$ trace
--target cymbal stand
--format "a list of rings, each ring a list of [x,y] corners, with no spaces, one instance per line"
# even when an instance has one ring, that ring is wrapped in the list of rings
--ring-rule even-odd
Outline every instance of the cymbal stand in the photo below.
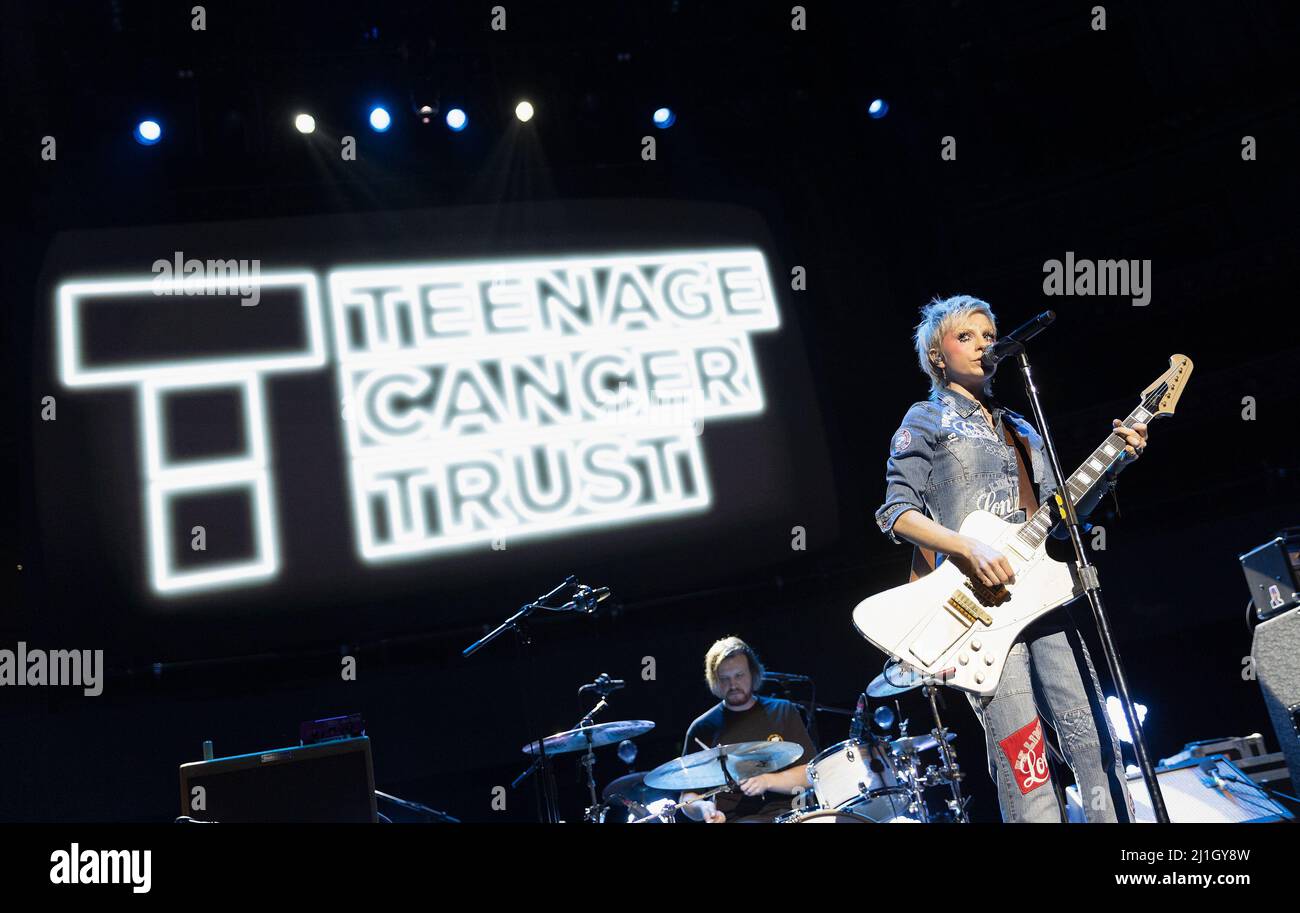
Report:
[[[935,724],[932,735],[936,739],[944,766],[930,769],[940,782],[946,782],[951,786],[952,797],[947,804],[955,822],[960,823],[970,823],[966,809],[967,799],[963,797],[960,782],[965,776],[957,764],[956,755],[948,740],[948,732],[940,717],[937,701],[938,687],[940,680],[934,676],[925,676],[922,687],[924,693],[928,699]]]
[[[587,745],[586,750],[580,763],[585,769],[591,804],[584,812],[584,820],[590,823],[598,823],[601,805],[597,796],[594,777],[594,766],[595,762],[594,749],[590,729],[594,724],[594,717],[609,706],[606,699],[609,692],[605,690],[601,680],[597,679],[594,684],[600,696],[599,702],[572,728],[587,730],[584,734]],[[602,676],[607,680],[608,676]]]

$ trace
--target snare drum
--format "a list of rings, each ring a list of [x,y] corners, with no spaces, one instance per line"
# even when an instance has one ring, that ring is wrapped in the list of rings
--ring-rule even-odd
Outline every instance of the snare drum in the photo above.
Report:
[[[826,812],[851,809],[855,816],[862,816],[877,822],[885,822],[908,815],[908,807],[912,799],[910,792],[898,782],[884,747],[873,743],[845,740],[820,753],[807,765],[819,808]],[[880,773],[871,768],[872,759],[878,762]]]

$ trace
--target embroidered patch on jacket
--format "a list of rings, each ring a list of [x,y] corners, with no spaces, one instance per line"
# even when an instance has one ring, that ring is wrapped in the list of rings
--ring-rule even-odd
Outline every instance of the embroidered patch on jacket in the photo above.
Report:
[[[1031,722],[999,742],[1012,767],[1014,776],[1023,795],[1050,781],[1047,758],[1045,753],[1044,738],[1039,718],[1035,717]]]
[[[897,434],[893,441],[892,450],[893,454],[899,454],[908,449],[912,441],[912,436],[909,429],[902,429]]]

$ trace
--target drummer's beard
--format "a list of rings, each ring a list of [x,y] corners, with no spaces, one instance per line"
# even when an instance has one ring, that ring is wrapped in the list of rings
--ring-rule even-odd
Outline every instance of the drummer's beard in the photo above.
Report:
[[[734,691],[728,691],[725,695],[724,699],[726,704],[732,706],[739,706],[748,702],[751,698],[752,694],[752,690],[736,690]]]

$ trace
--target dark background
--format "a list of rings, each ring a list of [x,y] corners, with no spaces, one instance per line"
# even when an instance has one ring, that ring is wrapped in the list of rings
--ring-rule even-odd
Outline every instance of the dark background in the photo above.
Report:
[[[506,812],[489,811],[490,791],[520,769],[525,693],[548,729],[568,727],[584,710],[575,688],[603,670],[630,682],[613,700],[615,717],[656,720],[637,766],[644,770],[678,753],[685,725],[709,705],[700,660],[713,638],[734,632],[754,644],[772,668],[815,675],[822,702],[848,707],[880,662],[848,624],[855,602],[904,578],[908,554],[873,528],[887,444],[906,406],[926,393],[907,341],[919,306],[932,296],[970,292],[992,302],[1004,331],[1048,306],[1059,320],[1033,351],[1063,462],[1077,463],[1178,351],[1197,364],[1175,418],[1154,425],[1150,450],[1094,519],[1106,525],[1108,550],[1096,555],[1133,694],[1150,708],[1146,729],[1153,758],[1195,739],[1270,731],[1257,684],[1240,676],[1250,640],[1237,555],[1297,521],[1294,283],[1297,124],[1292,59],[1300,14],[1289,4],[1107,4],[1107,30],[1090,29],[1092,2],[808,4],[808,31],[791,32],[789,3],[508,4],[508,31],[490,31],[488,6],[375,3],[332,12],[311,4],[208,5],[207,32],[191,32],[189,4],[7,4],[2,39],[9,217],[3,259],[10,412],[4,453],[14,482],[3,542],[14,593],[0,623],[0,644],[93,649],[122,639],[112,609],[122,593],[84,591],[81,611],[61,614],[51,582],[79,575],[78,560],[48,562],[44,487],[77,484],[42,472],[39,355],[40,269],[60,231],[189,223],[474,206],[496,207],[492,230],[504,245],[537,227],[529,203],[642,200],[725,203],[756,211],[771,237],[773,281],[804,265],[808,289],[781,299],[810,369],[838,518],[807,522],[808,549],[740,575],[724,570],[751,542],[740,536],[684,556],[625,556],[608,582],[619,595],[594,618],[561,618],[540,626],[531,670],[505,641],[465,662],[459,648],[583,560],[483,585],[514,594],[507,602],[484,598],[463,624],[429,625],[424,611],[380,631],[362,621],[317,626],[310,605],[286,605],[301,627],[233,649],[162,650],[147,641],[110,654],[106,694],[91,701],[72,688],[0,693],[0,819],[168,821],[176,812],[176,768],[211,737],[220,756],[295,743],[299,720],[361,711],[374,741],[377,786],[470,819],[529,819],[533,797],[512,793]],[[1042,296],[1043,263],[1069,251],[1081,258],[1151,259],[1153,300]],[[947,701],[980,821],[997,818],[993,788],[982,772],[981,730],[962,699]],[[424,104],[470,111],[466,133],[420,123],[412,108]],[[157,115],[167,133],[155,148],[136,145],[130,131],[144,115]],[[396,124],[379,138],[363,122],[370,100],[386,100]],[[568,817],[583,807],[574,764],[559,769]],[[446,599],[436,586],[411,582],[411,592],[380,610]],[[672,130],[652,131],[648,115],[663,103],[680,113]],[[316,113],[318,133],[304,139],[290,125],[300,107]],[[532,125],[513,124],[513,104],[526,94],[539,110]],[[788,536],[790,517],[759,522],[751,537]],[[1013,408],[1026,408],[1013,370],[998,387]],[[337,160],[337,138],[357,136],[358,161]],[[358,681],[339,681],[340,653],[358,657]],[[822,745],[844,737],[843,722],[822,716]],[[877,95],[890,101],[888,117],[870,120],[865,107]],[[43,135],[58,138],[58,162],[39,160]],[[597,767],[603,781],[625,769],[609,752]],[[658,160],[642,161],[640,138],[655,132]],[[917,729],[925,726],[915,694],[901,702]],[[956,137],[957,161],[939,159],[941,137]],[[1258,161],[1241,160],[1242,136],[1257,138]],[[769,402],[780,395],[779,377],[763,377]],[[644,657],[655,657],[655,680],[640,679]],[[1256,399],[1257,419],[1242,420],[1245,396]],[[59,425],[77,416],[61,395]],[[135,461],[119,448],[100,458]]]

